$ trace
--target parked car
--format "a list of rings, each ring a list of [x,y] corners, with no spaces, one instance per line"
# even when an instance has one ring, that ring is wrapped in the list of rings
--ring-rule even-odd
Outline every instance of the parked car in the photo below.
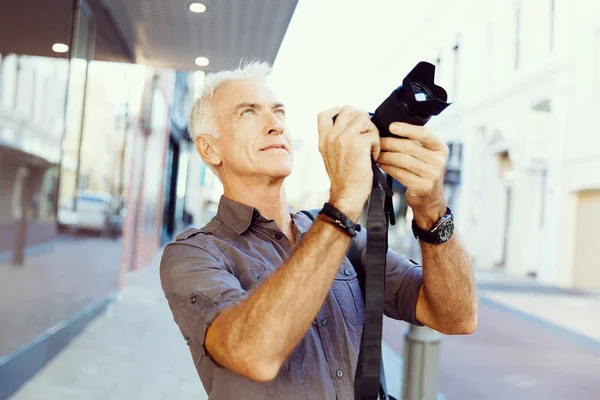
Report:
[[[114,200],[112,196],[102,193],[84,193],[77,196],[77,210],[75,210],[74,199],[70,199],[67,203],[62,205],[58,211],[58,227],[63,230],[67,229],[91,231],[102,234],[112,234],[112,227],[113,223],[112,218],[114,211]]]

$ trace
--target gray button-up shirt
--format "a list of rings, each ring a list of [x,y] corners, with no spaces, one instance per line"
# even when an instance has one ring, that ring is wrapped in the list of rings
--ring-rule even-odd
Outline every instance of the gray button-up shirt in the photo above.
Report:
[[[308,331],[284,363],[275,379],[266,383],[255,382],[230,371],[216,363],[208,354],[204,346],[205,335],[208,327],[224,308],[235,306],[283,264],[293,251],[293,246],[274,222],[263,217],[258,210],[222,197],[215,217],[203,229],[189,229],[178,236],[176,241],[166,246],[161,261],[160,274],[162,286],[175,319],[190,349],[197,371],[210,399],[215,400],[243,399],[250,400],[279,399],[296,400],[353,399],[353,383],[357,362],[364,319],[364,305],[356,272],[349,260],[345,258],[336,275],[328,295]],[[390,250],[387,257],[386,289],[384,312],[389,317],[418,324],[415,317],[417,295],[423,281],[421,267],[405,257]],[[295,236],[300,242],[313,222],[302,213],[293,213]],[[355,239],[361,251],[363,265],[366,257],[366,234],[363,229]]]

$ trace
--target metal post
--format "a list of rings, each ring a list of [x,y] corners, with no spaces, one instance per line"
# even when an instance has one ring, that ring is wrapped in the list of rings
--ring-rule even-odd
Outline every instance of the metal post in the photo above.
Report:
[[[422,327],[411,325],[409,330],[405,336],[404,357],[404,371],[402,391],[402,400],[435,400],[437,396],[439,385],[439,354],[441,334],[427,327]]]

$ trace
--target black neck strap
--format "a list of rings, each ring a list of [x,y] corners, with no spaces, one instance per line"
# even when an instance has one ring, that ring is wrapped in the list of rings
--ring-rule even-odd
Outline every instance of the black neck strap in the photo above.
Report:
[[[391,188],[377,165],[373,159],[373,185],[368,204],[367,225],[367,261],[365,269],[365,288],[364,292],[365,310],[365,322],[361,342],[361,346],[355,379],[355,399],[366,400],[376,400],[381,392],[386,396],[385,380],[381,380],[383,371],[381,343],[382,339],[382,324],[385,288],[386,257],[388,246],[388,222],[390,213],[393,217],[393,209],[391,201]]]

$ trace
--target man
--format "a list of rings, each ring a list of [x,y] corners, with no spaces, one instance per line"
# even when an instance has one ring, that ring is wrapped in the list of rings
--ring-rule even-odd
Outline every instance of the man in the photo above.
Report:
[[[186,231],[165,248],[161,264],[161,282],[175,319],[190,348],[199,375],[211,399],[352,399],[354,378],[364,318],[364,307],[356,272],[345,255],[353,233],[337,226],[326,216],[320,216],[313,224],[304,214],[290,213],[282,183],[293,169],[290,133],[285,123],[285,108],[264,82],[269,72],[268,64],[253,63],[234,71],[225,71],[207,77],[204,89],[192,110],[190,129],[197,151],[207,165],[217,173],[224,187],[217,214],[205,227]],[[390,125],[391,132],[407,138],[381,138],[367,114],[348,106],[324,111],[318,115],[319,146],[331,183],[329,208],[356,224],[370,192],[372,181],[371,156],[376,158],[381,168],[407,187],[406,201],[413,210],[417,226],[428,231],[447,213],[441,184],[448,148],[424,128],[398,123]],[[422,243],[423,268],[391,250],[387,255],[385,313],[390,317],[428,326],[447,334],[466,334],[474,331],[476,324],[476,298],[469,257],[456,234],[441,244]],[[363,229],[355,239],[365,261],[366,236]]]

